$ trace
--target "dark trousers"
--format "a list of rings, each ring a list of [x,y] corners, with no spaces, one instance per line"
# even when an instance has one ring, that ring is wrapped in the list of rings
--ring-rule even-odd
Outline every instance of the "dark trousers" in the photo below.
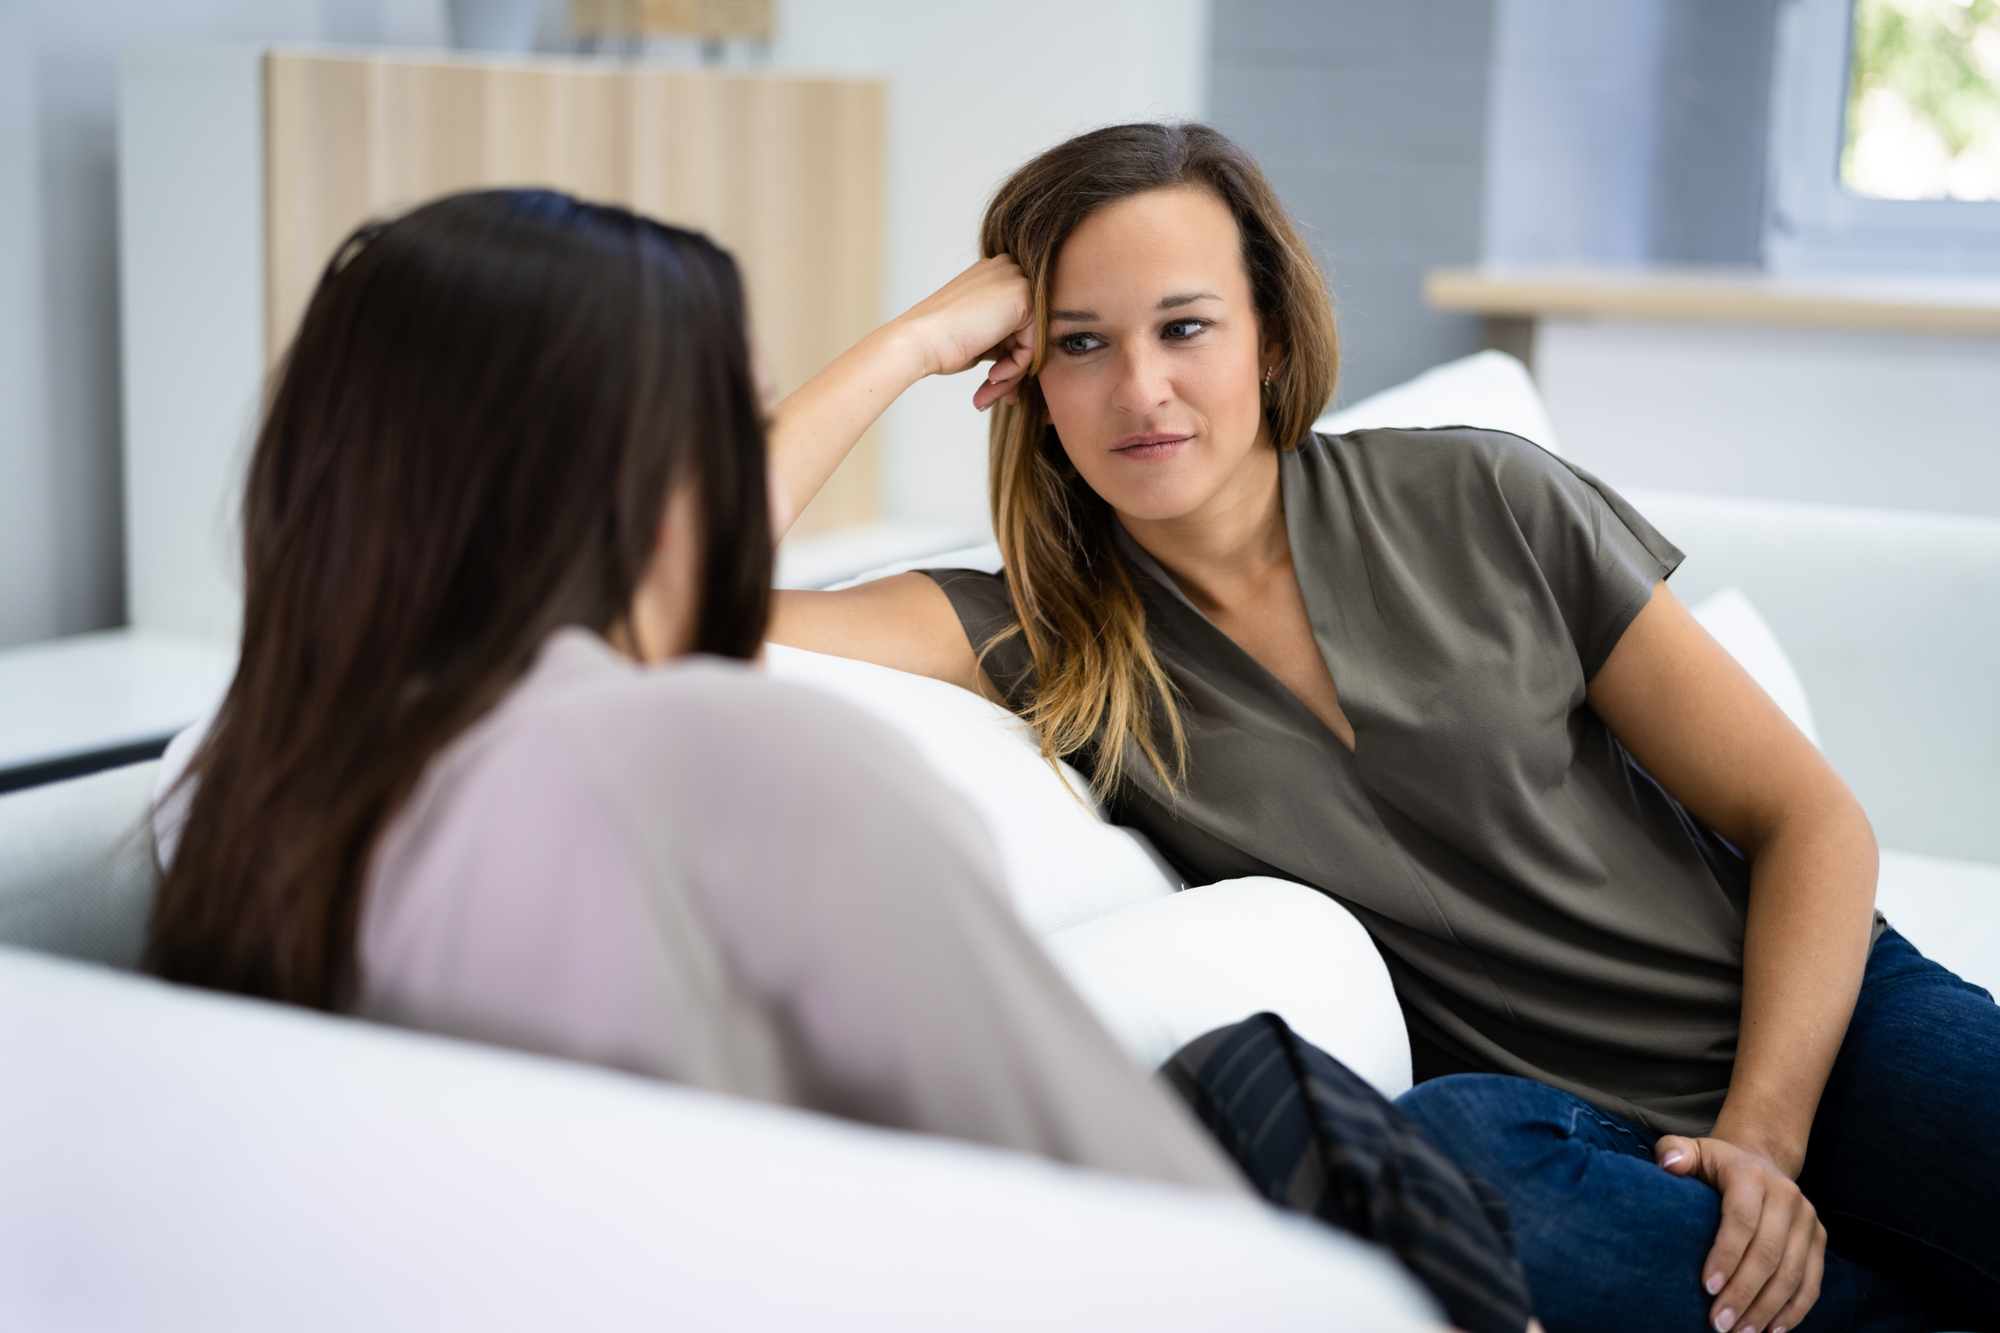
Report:
[[[1468,1177],[1414,1122],[1338,1061],[1295,1036],[1276,1015],[1264,1014],[1205,1035],[1175,1054],[1162,1071],[1263,1195],[1275,1204],[1322,1220],[1388,1248],[1439,1301],[1456,1326],[1471,1333],[1522,1333],[1530,1315],[1527,1282],[1513,1248],[1506,1207],[1497,1193]]]
[[[1856,1009],[1816,1115],[1800,1185],[1830,1233],[1821,1298],[1798,1330],[2000,1329],[2000,1011],[1989,994],[1927,959],[1892,929],[1873,946]],[[1719,1196],[1697,1181],[1671,1176],[1653,1164],[1654,1133],[1573,1095],[1526,1079],[1465,1073],[1422,1083],[1397,1101],[1468,1172],[1496,1186],[1506,1197],[1536,1310],[1548,1329],[1704,1330],[1711,1299],[1700,1286],[1702,1264],[1719,1226]]]

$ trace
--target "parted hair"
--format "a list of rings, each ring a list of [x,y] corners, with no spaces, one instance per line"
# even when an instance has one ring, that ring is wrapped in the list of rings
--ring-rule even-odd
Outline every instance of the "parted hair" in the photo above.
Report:
[[[1178,787],[1185,771],[1185,736],[1172,687],[1148,641],[1143,597],[1114,545],[1114,514],[1069,464],[1037,381],[1047,352],[1051,284],[1061,246],[1084,220],[1106,205],[1153,190],[1190,186],[1212,192],[1235,216],[1262,341],[1279,344],[1279,372],[1264,391],[1263,407],[1272,440],[1283,450],[1297,446],[1332,396],[1338,368],[1338,344],[1331,305],[1322,271],[1263,173],[1247,152],[1219,132],[1198,124],[1135,123],[1104,128],[1075,137],[1026,163],[1001,186],[985,213],[980,240],[982,256],[1012,255],[1031,284],[1037,347],[1015,404],[996,404],[990,424],[990,504],[1017,622],[978,649],[983,653],[1017,632],[1025,640],[1036,675],[1025,709],[1046,758],[1083,758],[1100,790],[1109,792],[1128,776],[1132,748],[1168,787]]]
[[[192,767],[190,814],[150,925],[146,965],[166,978],[328,1009],[352,1000],[362,893],[371,849],[434,755],[503,698],[553,631],[566,625],[617,633],[650,566],[670,492],[693,485],[703,517],[696,649],[746,659],[759,647],[768,609],[772,554],[763,423],[752,372],[740,279],[733,259],[702,236],[544,190],[453,195],[352,235],[326,268],[272,389],[248,473],[243,508],[245,603],[239,669]]]

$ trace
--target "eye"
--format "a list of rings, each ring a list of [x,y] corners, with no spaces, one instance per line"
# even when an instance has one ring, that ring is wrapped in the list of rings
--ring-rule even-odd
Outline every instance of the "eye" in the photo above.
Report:
[[[1207,321],[1196,319],[1183,319],[1168,323],[1163,329],[1163,336],[1170,340],[1185,340],[1194,336],[1207,327]]]
[[[1082,355],[1104,345],[1097,335],[1086,333],[1077,333],[1064,336],[1057,342],[1064,352],[1070,355]]]

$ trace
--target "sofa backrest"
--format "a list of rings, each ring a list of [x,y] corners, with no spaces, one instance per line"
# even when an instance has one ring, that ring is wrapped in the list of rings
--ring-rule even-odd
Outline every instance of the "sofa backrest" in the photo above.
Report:
[[[146,762],[0,796],[0,943],[126,968],[138,964],[159,879],[150,819],[156,762]]]
[[[1633,489],[1625,495],[1689,557],[1672,586],[1690,606],[1725,586],[1740,587],[1764,616],[1795,666],[1811,703],[1823,749],[1858,795],[1885,847],[1985,862],[2000,862],[2000,520]]]
[[[584,1329],[1416,1329],[1428,1304],[1382,1253],[1323,1227],[1238,1199],[1058,1166],[1024,1154],[867,1127],[582,1066],[199,991],[17,950],[0,949],[0,1283],[0,1329],[143,1328],[151,1330]]]

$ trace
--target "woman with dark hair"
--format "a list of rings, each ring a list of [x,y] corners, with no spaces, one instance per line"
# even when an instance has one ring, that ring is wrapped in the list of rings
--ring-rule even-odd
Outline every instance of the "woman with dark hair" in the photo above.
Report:
[[[245,619],[237,676],[189,771],[192,800],[150,927],[149,966],[167,978],[612,1065],[713,1089],[1041,1153],[1128,1174],[1241,1194],[1243,1180],[1172,1097],[1133,1068],[1012,918],[978,817],[932,780],[907,744],[843,705],[745,669],[761,642],[773,560],[763,432],[735,264],[703,237],[556,194],[518,191],[453,196],[355,234],[327,268],[275,384],[245,492]]]
[[[1004,573],[933,569],[831,593],[781,593],[771,639],[942,678],[1005,703],[1036,726],[1044,753],[1090,770],[1120,822],[1138,826],[1197,883],[1267,873],[1313,884],[1354,911],[1384,954],[1408,1022],[1418,1085],[1399,1104],[1510,1203],[1533,1301],[1550,1328],[1720,1329],[1935,1327],[1941,1317],[2000,1327],[2000,1144],[1985,1125],[2000,1097],[2000,1012],[1985,993],[1923,958],[1872,910],[1878,852],[1865,816],[1834,770],[1666,588],[1682,554],[1602,482],[1517,437],[1471,429],[1313,434],[1338,370],[1333,321],[1321,273],[1262,173],[1243,150],[1206,127],[1134,124],[1072,138],[1019,169],[987,208],[979,264],[846,354],[777,409],[772,456],[792,496],[805,503],[885,406],[917,379],[993,360],[974,404],[992,409],[990,499]]]

